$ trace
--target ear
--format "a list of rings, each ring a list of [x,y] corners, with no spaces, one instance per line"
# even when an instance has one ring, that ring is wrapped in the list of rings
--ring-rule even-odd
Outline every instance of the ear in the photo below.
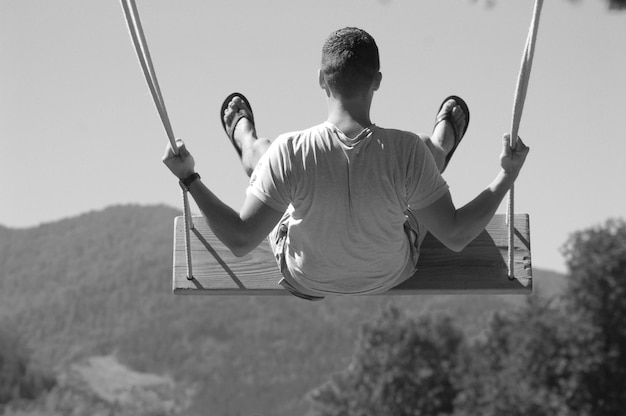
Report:
[[[325,91],[327,96],[330,97],[331,92],[323,73],[321,69],[318,69],[318,83],[321,89]]]
[[[380,72],[378,72],[375,77],[372,86],[373,90],[376,91],[380,88],[381,80],[382,82],[382,73]]]

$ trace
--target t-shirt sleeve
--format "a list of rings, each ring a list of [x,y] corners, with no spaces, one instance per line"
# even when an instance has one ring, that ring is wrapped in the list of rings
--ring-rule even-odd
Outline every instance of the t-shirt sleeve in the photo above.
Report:
[[[265,204],[276,210],[281,211],[285,211],[291,202],[291,190],[289,178],[292,165],[290,159],[288,142],[285,137],[281,136],[272,143],[269,148],[259,161],[251,176],[248,188],[246,192],[253,195]]]
[[[414,148],[409,161],[409,171],[407,183],[407,200],[410,208],[414,210],[425,208],[446,194],[449,189],[448,185],[440,173],[433,157],[426,145],[420,140],[416,140]]]

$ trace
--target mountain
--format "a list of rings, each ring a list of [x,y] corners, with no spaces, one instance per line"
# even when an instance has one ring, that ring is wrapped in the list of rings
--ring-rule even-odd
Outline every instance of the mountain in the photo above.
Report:
[[[330,374],[348,367],[361,322],[372,319],[386,305],[391,303],[414,313],[446,312],[471,336],[485,329],[491,315],[496,311],[509,310],[523,304],[525,298],[518,296],[389,296],[332,298],[313,303],[290,297],[244,296],[174,296],[171,292],[173,221],[180,211],[164,206],[125,205],[115,207],[28,229],[0,229],[0,324],[16,328],[27,342],[35,361],[67,379],[78,379],[93,392],[118,390],[98,385],[100,378],[93,378],[95,364],[107,363],[119,374],[124,374],[117,366],[122,366],[135,378],[144,380],[135,374],[162,379],[169,398],[188,415],[212,414],[229,415],[266,413],[276,415],[306,414],[306,394],[324,382]],[[548,276],[545,293],[558,294],[565,281],[560,274],[535,270],[536,285],[543,289],[543,276]]]

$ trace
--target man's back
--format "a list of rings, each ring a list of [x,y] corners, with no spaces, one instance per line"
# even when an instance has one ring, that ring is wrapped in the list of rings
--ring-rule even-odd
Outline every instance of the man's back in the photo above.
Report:
[[[303,285],[321,294],[338,293],[372,293],[386,290],[413,273],[409,243],[404,231],[405,212],[409,206],[418,209],[431,203],[443,195],[448,188],[438,171],[426,147],[416,135],[407,132],[385,129],[372,125],[355,138],[350,139],[331,123],[326,122],[307,130],[283,135],[276,140],[258,165],[252,177],[249,192],[274,209],[283,210],[291,205],[290,211],[288,241],[285,257],[290,274]]]

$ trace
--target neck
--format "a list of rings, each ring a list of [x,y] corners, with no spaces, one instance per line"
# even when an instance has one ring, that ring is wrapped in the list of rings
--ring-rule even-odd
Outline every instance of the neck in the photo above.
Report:
[[[328,121],[334,125],[351,138],[355,137],[372,124],[370,116],[371,99],[360,99],[344,100],[331,96],[328,100]]]

